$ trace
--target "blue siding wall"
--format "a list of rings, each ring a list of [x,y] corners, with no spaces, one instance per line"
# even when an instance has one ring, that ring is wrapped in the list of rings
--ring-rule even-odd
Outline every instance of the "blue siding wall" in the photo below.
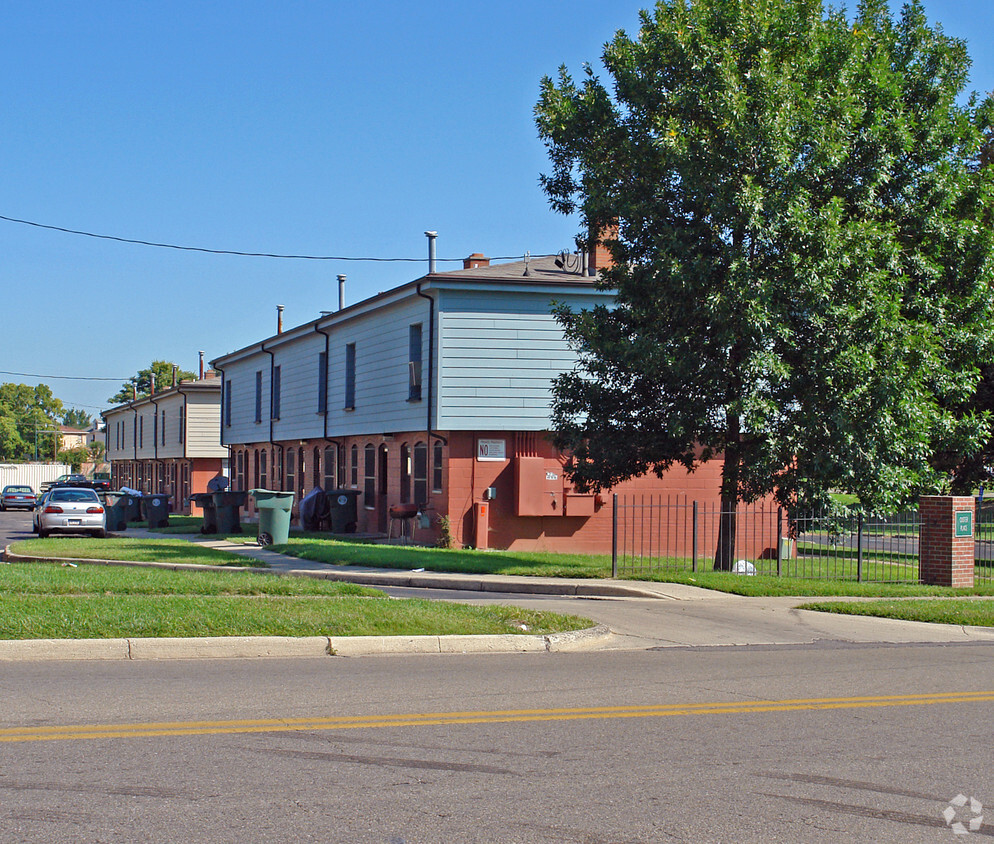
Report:
[[[576,356],[568,347],[561,328],[551,313],[552,297],[544,292],[514,291],[500,292],[443,290],[440,294],[439,334],[440,373],[437,430],[544,430],[548,428],[552,378],[574,366]],[[592,293],[558,293],[555,298],[575,309],[590,307],[606,298]]]

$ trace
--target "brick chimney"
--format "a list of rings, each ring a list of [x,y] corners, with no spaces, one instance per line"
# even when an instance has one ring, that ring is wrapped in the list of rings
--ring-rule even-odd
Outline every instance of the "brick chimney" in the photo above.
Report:
[[[595,277],[600,269],[610,269],[614,263],[610,250],[604,245],[604,241],[616,239],[619,233],[619,227],[617,221],[601,229],[600,235],[596,236],[591,232],[588,256],[588,273]]]
[[[463,260],[464,269],[472,269],[490,266],[490,259],[486,257],[481,253],[473,253]]]

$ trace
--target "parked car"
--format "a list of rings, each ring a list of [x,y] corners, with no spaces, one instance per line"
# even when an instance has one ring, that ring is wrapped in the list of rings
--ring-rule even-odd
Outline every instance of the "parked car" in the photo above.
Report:
[[[89,488],[65,487],[53,487],[40,499],[33,516],[33,529],[41,537],[46,537],[53,532],[78,533],[89,533],[97,537],[104,537],[106,533],[106,515],[105,510],[96,492]]]
[[[47,491],[52,487],[56,485],[62,485],[62,486],[79,484],[84,486],[88,485],[85,476],[81,474],[64,474],[59,476],[54,480],[42,482],[40,486],[40,492],[43,493]]]
[[[5,511],[9,509],[25,509],[32,510],[35,508],[36,498],[34,491],[30,486],[24,485],[8,485],[3,488],[0,498],[0,510]]]

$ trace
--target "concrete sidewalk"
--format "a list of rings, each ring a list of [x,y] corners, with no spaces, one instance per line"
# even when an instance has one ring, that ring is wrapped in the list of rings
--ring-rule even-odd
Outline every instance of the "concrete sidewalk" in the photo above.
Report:
[[[796,610],[797,605],[820,599],[799,597],[752,598],[672,583],[444,573],[325,564],[283,555],[258,546],[196,535],[172,535],[206,547],[252,558],[267,566],[240,571],[320,578],[372,586],[431,591],[439,598],[448,592],[474,593],[467,603],[516,602],[541,605],[541,609],[593,618],[597,626],[581,633],[546,636],[314,637],[297,639],[276,637],[237,637],[190,639],[161,639],[0,641],[0,659],[130,659],[353,656],[396,653],[538,652],[716,646],[768,646],[824,644],[994,643],[994,630]],[[127,563],[173,569],[215,569],[230,572],[232,568],[158,563]],[[140,529],[128,529],[130,538],[159,538],[163,535]],[[89,560],[89,564],[123,564]]]

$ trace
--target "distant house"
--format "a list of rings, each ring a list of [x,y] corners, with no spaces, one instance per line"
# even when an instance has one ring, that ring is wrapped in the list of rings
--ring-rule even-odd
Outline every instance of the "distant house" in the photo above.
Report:
[[[85,429],[79,429],[63,425],[60,425],[60,440],[59,451],[70,450],[88,444],[88,431]]]
[[[227,449],[220,444],[221,379],[208,371],[202,379],[179,382],[171,388],[115,407],[100,414],[105,422],[106,459],[111,465],[112,484],[116,489],[124,486],[142,491],[168,494],[174,512],[190,512],[189,497],[191,493],[204,492],[209,479],[227,467]]]
[[[258,487],[294,491],[297,500],[314,487],[359,491],[359,532],[388,533],[397,514],[416,512],[414,539],[432,543],[445,530],[455,543],[482,547],[610,552],[612,521],[610,497],[575,492],[563,473],[564,459],[548,438],[552,379],[576,362],[551,309],[554,301],[578,309],[612,301],[612,292],[598,289],[587,272],[571,272],[548,258],[496,265],[477,253],[464,261],[461,271],[436,272],[219,357],[211,363],[223,378],[221,430],[235,489]],[[717,502],[720,468],[715,462],[690,475],[681,469],[620,484],[618,491],[654,491]]]

